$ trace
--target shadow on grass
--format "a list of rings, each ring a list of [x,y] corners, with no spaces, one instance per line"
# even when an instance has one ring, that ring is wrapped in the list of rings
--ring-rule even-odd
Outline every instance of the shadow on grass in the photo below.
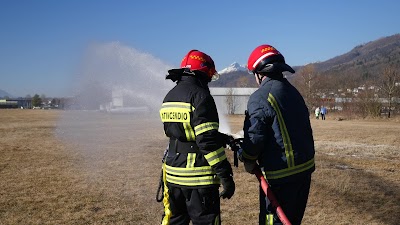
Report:
[[[344,160],[340,159],[335,159],[322,157],[320,169],[324,170],[320,173],[327,173],[330,177],[329,181],[324,180],[322,181],[314,180],[314,186],[320,193],[316,194],[324,196],[320,198],[332,198],[335,203],[337,215],[352,220],[356,218],[364,218],[367,220],[372,217],[373,221],[380,221],[379,224],[400,225],[400,191],[399,184],[386,180],[381,177],[374,174],[374,167],[369,171],[359,168]],[[393,176],[397,173],[393,171],[384,170],[387,176]],[[357,221],[361,223],[366,221]],[[322,176],[328,176],[326,174]]]

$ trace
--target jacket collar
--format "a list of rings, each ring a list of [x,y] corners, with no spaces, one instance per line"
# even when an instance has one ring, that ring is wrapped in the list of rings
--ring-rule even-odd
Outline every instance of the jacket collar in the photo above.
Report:
[[[266,77],[261,83],[260,87],[265,85],[269,82],[275,80],[281,81],[282,82],[286,80],[286,78],[282,77],[276,78]]]
[[[208,85],[208,81],[207,81],[204,79],[199,78],[194,76],[182,76],[181,80],[177,82],[179,83],[177,84],[182,83],[187,83],[194,84],[198,86],[202,87],[208,90],[209,89]]]
[[[261,82],[260,87],[261,87],[265,85],[270,81],[273,80],[269,77],[267,77]]]

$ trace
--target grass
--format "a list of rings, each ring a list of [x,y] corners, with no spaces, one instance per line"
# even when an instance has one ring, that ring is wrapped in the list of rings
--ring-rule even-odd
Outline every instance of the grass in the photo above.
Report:
[[[162,155],[167,142],[157,115],[140,116],[136,115],[112,115],[93,112],[66,112],[47,110],[0,110],[0,224],[159,224],[163,209],[162,204],[154,201],[160,173]],[[315,140],[317,169],[313,176],[310,196],[303,224],[386,224],[395,225],[400,224],[400,122],[393,120],[352,120],[336,121],[329,114],[326,121],[312,119],[313,132]],[[237,191],[231,200],[222,200],[222,216],[223,224],[257,224],[258,216],[258,186],[256,178],[246,173],[241,165],[234,169]],[[243,116],[229,116],[229,120],[232,131],[238,131],[242,128]],[[232,152],[227,152],[232,163]]]

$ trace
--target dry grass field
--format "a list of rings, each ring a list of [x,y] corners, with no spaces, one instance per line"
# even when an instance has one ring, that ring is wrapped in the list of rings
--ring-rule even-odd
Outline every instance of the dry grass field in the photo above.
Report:
[[[167,142],[162,130],[162,126],[156,115],[143,116],[128,114],[111,115],[94,112],[66,112],[46,110],[0,110],[0,224],[159,224],[163,208],[161,204],[154,201],[160,173],[162,155]],[[400,223],[400,122],[393,120],[349,120],[339,121],[328,115],[326,121],[312,119],[312,123],[316,147],[316,158],[317,168],[314,174],[310,197],[303,224],[365,225],[384,224],[396,225]],[[246,224],[257,224],[258,216],[258,187],[256,178],[246,173],[241,165],[234,169],[237,191],[231,200],[222,200],[222,216],[223,224],[239,225]],[[233,116],[228,118],[233,132],[239,131],[242,126],[243,116]],[[232,162],[232,152],[227,152]]]

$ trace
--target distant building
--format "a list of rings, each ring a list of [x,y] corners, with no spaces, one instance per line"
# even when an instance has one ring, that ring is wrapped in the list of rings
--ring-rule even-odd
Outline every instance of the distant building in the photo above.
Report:
[[[115,86],[111,92],[111,102],[107,102],[100,105],[100,110],[110,112],[124,112],[128,113],[139,112],[146,112],[151,111],[158,110],[161,105],[163,96],[169,91],[161,89],[155,91],[151,94],[148,94],[143,91],[137,91]],[[163,94],[156,94],[161,92]]]
[[[19,98],[17,99],[0,99],[0,108],[32,108],[32,100],[30,99]]]
[[[251,94],[259,88],[242,88],[212,87],[210,90],[211,94],[214,98],[218,109],[220,113],[229,114],[244,114],[247,107],[247,103]]]
[[[13,100],[5,99],[0,99],[0,108],[18,108],[18,102]]]
[[[160,105],[161,107],[162,98],[155,99],[151,96],[138,96],[137,93],[127,90],[115,88],[112,91],[112,98],[111,102],[102,104],[100,106],[100,111],[117,112],[135,112],[140,111],[159,110]],[[259,88],[228,88],[210,87],[210,91],[212,96],[213,96],[218,109],[219,113],[228,114],[244,114],[247,107],[247,103],[249,98],[252,93]],[[169,90],[162,90],[166,94]]]

